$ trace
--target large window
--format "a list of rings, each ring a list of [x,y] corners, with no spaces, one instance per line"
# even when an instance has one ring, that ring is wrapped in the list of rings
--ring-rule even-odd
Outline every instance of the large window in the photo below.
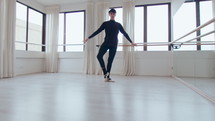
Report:
[[[42,44],[42,34],[43,26],[42,28],[43,22],[43,15],[40,13],[34,10],[30,9],[29,10],[29,24],[28,37],[28,41],[29,43]],[[32,51],[38,51],[42,50],[42,47],[37,45],[33,45],[29,44],[28,49]]]
[[[174,25],[173,25],[174,27],[174,40],[175,40],[186,34],[192,30],[194,30],[196,27],[196,18],[195,3],[193,2],[189,3],[187,3],[182,5],[180,9],[179,9],[174,17],[174,23],[173,21]],[[195,50],[197,49],[195,45],[182,45],[180,49],[177,50]],[[196,33],[195,33],[191,34],[191,35],[187,37],[182,40],[181,40],[177,42],[182,42],[193,38],[196,37]]]
[[[144,41],[144,7],[136,7],[135,10],[135,28],[134,32],[135,30],[134,37],[135,43],[140,44],[144,42],[143,39]],[[134,49],[137,51],[143,51],[144,49],[144,47],[142,46],[138,46]]]
[[[212,2],[213,1],[204,1],[200,2],[200,23],[203,24],[212,19],[213,17]],[[213,30],[214,30],[214,28],[213,24],[210,24],[210,25],[202,29],[201,30],[201,34],[204,34],[209,32]],[[202,43],[203,42],[207,41],[209,42],[214,41],[214,34],[210,34],[212,35],[209,35],[205,37],[201,38]],[[213,45],[202,45],[201,48],[201,50],[215,50],[215,46]]]
[[[155,5],[149,5],[137,6],[135,9],[135,43],[141,44],[146,43],[150,44],[147,46],[137,46],[136,49],[138,51],[163,51],[168,51],[169,49],[169,47],[167,43],[169,42],[171,37],[170,34],[171,34],[170,31],[170,4],[159,4]],[[167,44],[164,46],[149,46],[156,43],[159,44]]]
[[[58,50],[60,52],[62,52],[66,50],[66,46],[63,44],[67,42],[64,41],[65,39],[64,35],[65,29],[64,30],[65,23],[64,19],[65,17],[64,18],[65,14],[63,13],[62,12],[59,16],[59,34],[58,45],[59,43]]]
[[[212,19],[213,17],[212,12],[212,2],[209,0],[194,0],[194,2],[185,2],[177,12],[175,16],[174,17],[174,40],[186,34],[197,27]],[[203,43],[206,41],[213,42],[214,40],[214,34],[211,34],[211,35],[192,41],[194,43],[190,43],[194,45],[182,45],[180,49],[178,49],[178,51],[189,50],[213,50],[215,49],[214,45],[196,45],[195,43],[198,41]],[[199,31],[194,33],[183,39],[178,42],[181,42],[186,41],[196,37],[197,36],[202,35],[211,31],[214,30],[213,24],[210,25],[204,28]]]
[[[74,11],[76,12],[72,12],[60,13],[59,22],[59,38],[58,45],[59,43],[58,50],[60,52],[64,52],[79,51],[83,51],[84,47],[83,42],[84,38],[85,18],[85,12],[83,11]]]
[[[27,6],[23,5],[19,3],[16,3],[16,41],[17,41],[16,45],[16,49],[19,50],[26,50],[26,46],[25,44],[26,40],[27,24],[26,25],[27,21]],[[21,43],[22,42],[24,43]]]
[[[168,32],[169,26],[168,28],[169,23],[168,18],[168,5],[158,5],[154,6],[148,6],[147,9],[147,42],[149,43],[153,43],[157,42],[161,43],[163,42],[167,43],[169,39],[168,38]],[[147,50],[152,51],[167,51],[168,49],[168,45],[164,46],[149,46],[148,45]]]
[[[44,35],[44,30],[45,30],[44,26],[44,22],[45,14],[34,9],[21,3],[17,2],[16,5],[17,6],[16,11],[17,12],[16,17],[16,50],[20,50],[35,51],[45,51],[45,47],[43,46],[45,42]]]

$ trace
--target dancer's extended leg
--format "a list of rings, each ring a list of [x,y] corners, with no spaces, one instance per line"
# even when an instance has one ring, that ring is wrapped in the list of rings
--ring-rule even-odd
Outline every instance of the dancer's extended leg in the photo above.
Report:
[[[108,48],[107,47],[102,45],[99,50],[97,57],[98,60],[103,71],[103,74],[106,75],[107,73],[106,67],[103,59],[104,54],[107,52]]]

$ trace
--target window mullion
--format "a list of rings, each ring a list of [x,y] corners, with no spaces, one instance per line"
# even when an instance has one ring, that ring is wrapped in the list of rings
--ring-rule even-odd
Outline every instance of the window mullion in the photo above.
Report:
[[[63,42],[64,46],[63,47],[63,51],[66,52],[66,13],[64,13],[64,31]]]
[[[86,37],[85,38],[86,35],[86,12],[84,10],[84,40]],[[83,52],[85,49],[85,45],[83,41]]]
[[[200,19],[200,4],[199,0],[196,0],[196,27],[200,26],[200,22],[201,24]],[[200,36],[201,35],[201,31],[199,29],[196,33],[197,36]],[[197,50],[201,50],[201,45],[197,45]],[[197,41],[200,42],[201,40],[201,38],[198,38]]]
[[[28,44],[28,40],[29,26],[29,7],[27,7],[27,16],[26,29],[26,51],[28,51],[28,45],[27,42]]]
[[[145,6],[144,9],[144,43],[147,43],[147,6]],[[147,46],[144,46],[144,51],[147,51]]]
[[[47,37],[45,36],[46,34],[46,30],[45,32],[46,28],[46,16],[47,15],[43,14],[43,21],[42,26],[43,24],[42,37],[42,45],[45,45],[46,43],[45,39],[46,40],[45,38]],[[45,46],[42,46],[42,51],[44,52],[46,48]]]
[[[171,24],[172,26],[171,17],[171,5],[169,2],[168,7],[168,42],[171,42],[172,34],[172,32],[171,27],[172,29]],[[171,51],[171,47],[169,44],[168,49],[170,51]]]

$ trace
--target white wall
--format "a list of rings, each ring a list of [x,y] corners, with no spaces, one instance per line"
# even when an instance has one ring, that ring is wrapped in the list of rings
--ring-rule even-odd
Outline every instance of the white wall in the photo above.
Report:
[[[15,69],[15,74],[18,75],[29,74],[33,73],[37,73],[44,72],[45,63],[45,59],[43,58],[45,58],[44,53],[40,52],[21,51],[16,51]]]
[[[135,61],[136,61],[136,75],[143,75],[164,76],[168,76],[172,75],[172,62],[174,66],[174,72],[176,76],[185,77],[215,77],[215,52],[211,51],[188,51],[174,52],[173,55],[174,58],[172,58],[172,52],[155,52],[151,51],[153,52],[137,52]],[[60,69],[59,72],[65,72],[82,73],[83,65],[83,53],[79,52],[81,53],[62,53],[60,54],[59,65]],[[118,52],[114,61],[112,70],[112,74],[121,74],[123,63],[122,53]]]
[[[179,51],[172,53],[173,52],[164,51],[162,52],[152,51],[150,52],[136,52],[135,58],[136,68],[136,75],[140,75],[161,76],[171,76],[173,72],[172,67],[173,67],[175,75],[181,77],[207,77],[214,78],[215,76],[215,52],[211,51]],[[82,73],[83,71],[83,54],[84,53],[81,52],[77,53],[60,53],[59,64],[59,72],[63,72]],[[114,61],[112,70],[112,74],[121,74],[122,70],[123,62],[123,57],[121,52],[117,52],[117,54]]]
[[[34,1],[30,0],[18,0],[18,1],[31,7],[45,13],[45,6],[42,5]]]
[[[184,52],[176,51],[178,52],[174,52],[174,57],[173,61],[174,69],[174,73],[176,76],[183,77],[209,77],[214,78],[215,76],[215,51],[182,51]]]
[[[69,52],[65,53],[61,52],[63,53],[59,53],[59,72],[66,72],[79,73],[83,73],[84,61],[84,56],[83,52]]]
[[[164,76],[171,76],[172,74],[172,61],[171,56],[172,58],[171,52],[165,51],[161,52],[137,52],[135,55],[136,59],[136,75],[145,75]],[[60,53],[59,64],[59,72],[66,72],[79,73],[83,73],[83,69],[84,65],[83,60],[83,53],[81,52],[77,52],[79,53]],[[113,67],[111,73],[114,74],[121,74],[122,70],[123,62],[123,57],[122,52],[117,52],[113,65]],[[97,61],[96,61],[97,63],[99,62]]]
[[[45,6],[42,5],[34,1],[30,0],[18,0],[18,1],[31,7],[45,13]]]
[[[174,16],[178,10],[185,1],[186,0],[172,0],[171,4],[171,8],[172,16]]]
[[[60,8],[61,13],[62,12],[73,11],[86,10],[87,3],[77,3],[75,4],[71,4],[61,5]]]
[[[174,75],[181,77],[215,77],[215,52],[211,51],[178,51],[173,53],[173,60],[172,57],[172,52],[155,52],[137,52],[135,61],[136,65],[136,75],[141,75],[164,76],[168,76],[172,75],[172,61],[173,63]],[[37,52],[16,51],[16,75],[44,72],[45,60],[44,53]],[[83,73],[84,64],[83,60],[83,56],[84,56],[83,52],[71,52],[67,53],[59,53],[59,72],[82,73]],[[121,74],[123,63],[123,57],[121,52],[117,52],[117,54],[113,64],[112,74]]]
[[[147,52],[138,52],[136,55],[136,75],[145,75],[162,76],[171,76],[172,74],[172,52],[168,51],[149,51]]]

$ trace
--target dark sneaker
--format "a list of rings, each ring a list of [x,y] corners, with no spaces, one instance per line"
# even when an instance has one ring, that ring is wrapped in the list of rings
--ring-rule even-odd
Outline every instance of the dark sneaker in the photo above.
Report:
[[[105,82],[114,82],[110,77],[110,73],[107,73],[105,76]]]
[[[104,79],[105,77],[105,82],[108,82],[110,77],[110,74],[108,72],[106,75],[105,73]]]

